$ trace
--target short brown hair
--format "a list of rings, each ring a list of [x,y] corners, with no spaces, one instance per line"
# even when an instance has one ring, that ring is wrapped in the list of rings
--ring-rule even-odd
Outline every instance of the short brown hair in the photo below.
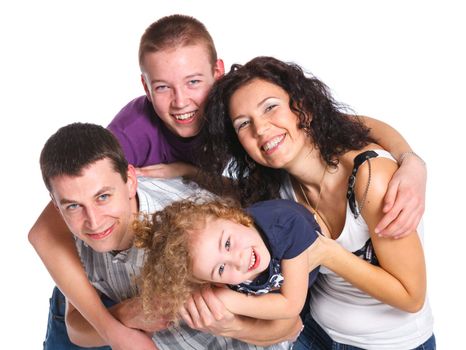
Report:
[[[47,140],[41,152],[40,159],[40,165],[43,179],[47,189],[51,192],[50,180],[55,177],[63,175],[74,176],[79,176],[83,169],[97,161],[107,158],[111,160],[114,170],[120,174],[126,184],[127,179],[128,163],[120,146],[118,141],[110,131],[99,125],[87,123],[73,123],[61,128]]]
[[[135,246],[146,249],[145,262],[140,279],[141,284],[143,305],[146,315],[154,315],[164,317],[172,321],[177,321],[179,308],[183,305],[193,291],[206,282],[195,279],[192,275],[192,256],[191,252],[193,233],[205,227],[207,217],[226,219],[247,226],[253,226],[253,219],[234,202],[223,199],[218,199],[207,201],[190,199],[173,203],[162,210],[154,213],[151,221],[134,221],[134,230],[136,235]]]
[[[193,17],[179,14],[175,14],[169,16],[163,17],[150,25],[145,31],[141,38],[139,48],[139,63],[142,68],[145,54],[157,52],[169,48],[175,48],[179,46],[187,46],[202,43],[206,45],[208,52],[211,65],[214,67],[217,60],[217,54],[213,40],[203,23]]]

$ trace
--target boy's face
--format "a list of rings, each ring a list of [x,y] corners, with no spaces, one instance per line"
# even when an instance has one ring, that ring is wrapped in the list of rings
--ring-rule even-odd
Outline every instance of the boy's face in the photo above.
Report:
[[[71,232],[86,243],[97,252],[104,252],[128,249],[132,243],[133,234],[130,228],[134,213],[137,209],[136,198],[135,200],[137,182],[133,166],[128,167],[128,179],[126,184],[119,173],[114,170],[110,160],[106,158],[93,163],[83,170],[81,176],[59,176],[51,179],[52,199]]]
[[[207,218],[205,228],[191,232],[192,236],[193,276],[198,279],[215,283],[230,284],[238,284],[248,280],[252,280],[257,277],[260,273],[267,269],[270,261],[270,254],[262,238],[257,230],[253,227],[249,227],[229,220],[214,218]]]
[[[220,78],[224,73],[223,61],[218,60],[214,68],[212,67],[207,50],[203,43],[190,46],[183,46],[145,54],[143,64],[141,77],[147,96],[151,101],[156,113],[173,134],[187,138],[198,134],[202,125],[204,108],[207,96],[216,79]]]

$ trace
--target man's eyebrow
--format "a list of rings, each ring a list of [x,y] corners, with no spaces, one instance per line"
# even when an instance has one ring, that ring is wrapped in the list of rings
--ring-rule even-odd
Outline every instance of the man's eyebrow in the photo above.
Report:
[[[105,186],[100,189],[94,194],[94,197],[97,197],[107,192],[114,192],[115,188],[110,186]],[[79,202],[78,201],[66,198],[62,198],[60,201],[60,204],[64,205],[69,204],[79,204]]]
[[[95,193],[94,197],[97,197],[101,195],[106,192],[114,192],[115,188],[116,187],[108,186],[104,186]]]

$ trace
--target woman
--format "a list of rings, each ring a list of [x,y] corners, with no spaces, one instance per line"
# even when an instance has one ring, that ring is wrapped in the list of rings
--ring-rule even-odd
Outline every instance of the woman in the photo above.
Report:
[[[397,168],[397,162],[369,137],[369,131],[356,117],[347,115],[333,99],[324,84],[315,78],[306,76],[300,67],[282,62],[273,58],[259,57],[242,66],[234,65],[231,71],[213,87],[206,110],[206,143],[199,165],[208,172],[207,179],[214,187],[223,185],[214,179],[229,161],[228,170],[235,179],[233,184],[243,204],[280,197],[293,199],[307,206],[314,215],[327,238],[319,238],[315,246],[316,252],[323,252],[321,273],[311,291],[310,312],[305,323],[305,329],[295,345],[295,349],[326,349],[347,344],[349,349],[435,349],[431,311],[426,298],[426,277],[423,251],[418,234],[414,233],[398,240],[384,239],[375,233],[376,224],[383,215],[383,200],[390,179]],[[416,155],[408,152],[404,157]]]

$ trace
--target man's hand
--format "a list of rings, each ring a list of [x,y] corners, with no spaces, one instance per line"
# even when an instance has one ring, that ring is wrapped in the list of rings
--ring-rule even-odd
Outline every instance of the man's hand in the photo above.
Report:
[[[113,328],[107,333],[108,345],[114,350],[132,350],[136,349],[141,350],[158,350],[153,341],[151,336],[140,330],[130,328],[123,326],[117,328]]]
[[[138,168],[136,170],[136,175],[157,178],[172,178],[181,176],[193,178],[197,174],[198,168],[190,164],[182,162],[175,162],[168,164],[159,164]]]
[[[122,323],[127,327],[151,333],[167,328],[168,323],[165,319],[159,318],[147,318],[144,313],[142,307],[142,302],[139,297],[135,297],[126,300],[110,308],[109,311]]]
[[[190,327],[200,331],[210,333],[221,336],[232,336],[230,335],[238,330],[237,317],[226,309],[222,302],[216,297],[210,285],[204,285],[199,291],[194,293],[186,303],[184,308],[179,312],[182,318]]]
[[[425,164],[419,157],[413,155],[404,158],[398,170],[393,176],[384,199],[385,203],[383,210],[385,214],[374,231],[381,236],[396,238],[400,238],[416,230],[424,212],[425,206],[425,198],[427,175]]]

